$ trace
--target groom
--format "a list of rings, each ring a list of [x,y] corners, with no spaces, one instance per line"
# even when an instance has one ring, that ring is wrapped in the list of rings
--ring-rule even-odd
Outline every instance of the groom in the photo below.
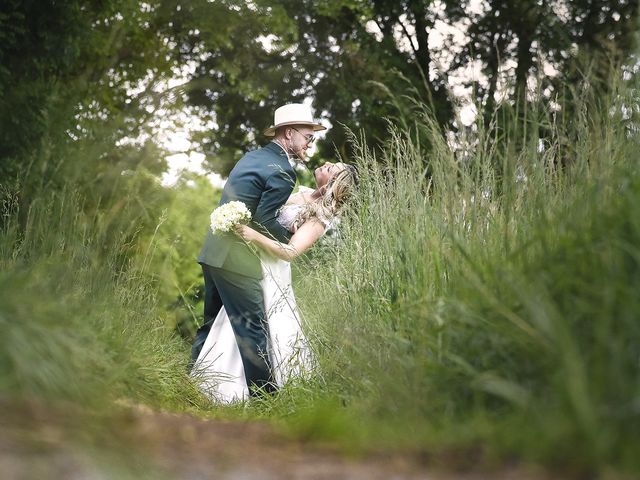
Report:
[[[218,312],[224,306],[231,323],[243,362],[246,377],[250,392],[254,396],[256,387],[268,392],[276,389],[270,381],[270,367],[268,363],[266,319],[261,281],[262,275],[260,260],[241,239],[232,233],[218,233],[214,236],[209,228],[198,259],[203,271],[205,286],[204,311],[204,323],[197,332],[192,347],[191,365],[195,363]],[[244,202],[253,215],[250,226],[286,244],[292,235],[276,221],[277,212],[289,197],[296,182],[296,176],[293,166],[295,157],[305,162],[307,149],[314,139],[314,132],[326,129],[314,121],[309,107],[303,104],[288,104],[275,109],[274,124],[264,132],[265,136],[273,138],[272,142],[260,149],[249,152],[240,159],[232,170],[226,182],[219,205],[236,200]]]

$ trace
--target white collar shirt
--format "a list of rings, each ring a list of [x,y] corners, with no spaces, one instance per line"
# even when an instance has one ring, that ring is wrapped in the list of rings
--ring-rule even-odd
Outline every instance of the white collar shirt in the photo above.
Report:
[[[285,154],[290,165],[294,168],[295,168],[296,164],[295,160],[293,159],[284,147],[284,146],[277,141],[276,140],[272,140],[273,143],[277,145],[282,149]]]

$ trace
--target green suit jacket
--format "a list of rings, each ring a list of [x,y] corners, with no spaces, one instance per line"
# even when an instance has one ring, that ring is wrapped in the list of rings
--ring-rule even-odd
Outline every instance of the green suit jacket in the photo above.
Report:
[[[279,224],[276,217],[279,209],[286,202],[292,191],[296,181],[296,175],[283,149],[272,141],[263,148],[249,152],[240,159],[234,167],[225,183],[219,206],[234,200],[242,201],[252,213],[251,226],[268,236],[287,244],[292,234]],[[227,270],[255,278],[262,278],[262,272],[258,256],[238,237],[232,233],[218,233],[214,235],[208,226],[203,247],[198,257],[199,263]]]

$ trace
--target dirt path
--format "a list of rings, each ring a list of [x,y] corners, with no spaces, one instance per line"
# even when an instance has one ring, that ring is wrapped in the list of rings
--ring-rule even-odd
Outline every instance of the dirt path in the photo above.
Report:
[[[188,415],[152,411],[145,408],[133,408],[114,419],[103,419],[91,424],[68,413],[53,412],[42,406],[22,405],[17,409],[14,404],[12,415],[3,415],[0,424],[0,470],[2,479],[128,479],[176,479],[275,480],[298,479],[410,480],[417,479],[446,480],[499,479],[538,480],[544,478],[519,468],[489,472],[442,472],[416,456],[380,453],[362,458],[348,458],[329,448],[313,446],[284,437],[265,424],[202,419]]]

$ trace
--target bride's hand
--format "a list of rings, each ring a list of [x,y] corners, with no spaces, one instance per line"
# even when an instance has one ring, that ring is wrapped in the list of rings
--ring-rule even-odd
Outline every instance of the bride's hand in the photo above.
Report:
[[[237,224],[234,228],[235,233],[239,236],[245,241],[249,242],[250,241],[254,238],[255,230],[254,230],[246,225],[242,224]]]

